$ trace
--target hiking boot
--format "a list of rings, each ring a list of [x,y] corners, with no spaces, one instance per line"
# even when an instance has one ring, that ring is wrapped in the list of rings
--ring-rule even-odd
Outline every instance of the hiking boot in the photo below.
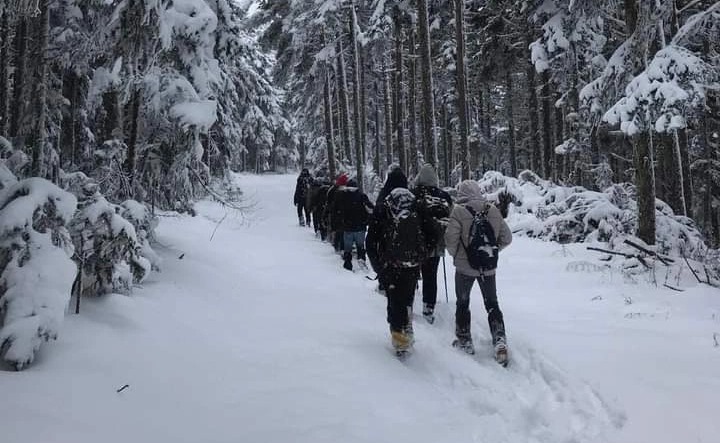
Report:
[[[461,350],[468,354],[473,355],[475,351],[473,344],[472,339],[466,338],[457,338],[452,342],[452,346]]]
[[[352,271],[353,270],[352,261],[352,253],[350,252],[344,252],[342,256],[344,261],[343,266],[346,270]]]
[[[506,342],[504,337],[499,337],[496,342],[495,347],[495,361],[504,367],[507,367],[508,363],[508,352]]]
[[[403,352],[407,351],[411,348],[412,344],[411,340],[407,333],[403,331],[391,331],[391,339],[393,348],[398,352]]]
[[[305,226],[305,222],[303,218],[301,218],[303,217],[299,218],[299,225],[301,226]]]
[[[434,311],[434,305],[429,305],[431,304],[424,303],[423,305],[423,309],[422,314],[425,319],[428,323],[433,324],[435,320]]]

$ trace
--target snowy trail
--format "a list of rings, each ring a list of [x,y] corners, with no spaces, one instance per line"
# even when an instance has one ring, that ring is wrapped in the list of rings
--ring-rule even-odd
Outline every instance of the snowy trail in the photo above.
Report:
[[[307,228],[297,228],[291,201],[294,176],[241,176],[241,186],[258,203],[249,227],[231,214],[218,226],[226,213],[217,203],[199,203],[199,217],[163,217],[159,231],[165,269],[131,297],[113,296],[84,303],[82,316],[68,316],[61,340],[45,348],[35,366],[22,373],[0,372],[0,423],[4,442],[325,442],[470,442],[517,443],[677,441],[692,428],[699,442],[719,431],[709,412],[718,408],[720,352],[708,351],[698,337],[720,324],[706,312],[716,294],[689,292],[682,305],[663,292],[659,297],[624,284],[619,277],[566,272],[567,264],[580,258],[558,256],[559,246],[518,238],[502,258],[499,291],[507,322],[512,364],[505,370],[492,361],[481,296],[475,287],[472,300],[473,330],[479,353],[471,358],[451,348],[454,314],[451,282],[450,306],[442,300],[434,326],[416,317],[416,354],[403,363],[391,356],[385,314],[385,299],[373,291],[374,283],[341,269],[340,259]],[[698,407],[675,411],[684,423],[671,429],[656,429],[671,400],[684,404],[679,392],[689,384]],[[661,346],[676,346],[687,362],[663,367],[668,389],[657,388],[662,377],[652,372],[669,357]],[[700,354],[707,363],[703,368],[681,377]],[[636,311],[654,314],[632,321],[622,315]],[[627,351],[642,343],[646,351],[627,357]],[[660,317],[667,311],[681,317],[676,323]],[[632,293],[637,302],[629,306],[622,301]]]

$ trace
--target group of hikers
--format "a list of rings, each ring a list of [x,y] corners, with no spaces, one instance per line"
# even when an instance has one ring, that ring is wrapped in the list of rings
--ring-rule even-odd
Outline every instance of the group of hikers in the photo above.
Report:
[[[422,279],[423,317],[431,325],[435,319],[435,306],[437,301],[439,264],[446,251],[453,257],[455,269],[456,323],[454,346],[470,354],[475,354],[471,333],[470,294],[475,281],[479,284],[488,318],[496,360],[505,367],[509,363],[503,315],[498,304],[495,276],[499,251],[511,244],[512,234],[499,209],[487,200],[476,180],[464,180],[457,185],[454,199],[440,187],[437,171],[427,163],[419,171],[411,188],[401,168],[392,168],[374,204],[358,187],[356,181],[343,173],[332,182],[323,172],[313,176],[304,168],[297,180],[294,199],[300,225],[313,227],[317,235],[333,244],[336,251],[342,254],[344,268],[353,271],[353,247],[356,251],[358,267],[367,269],[366,258],[377,275],[378,290],[387,297],[387,315],[393,348],[399,357],[407,356],[414,343],[412,316],[415,291]]]

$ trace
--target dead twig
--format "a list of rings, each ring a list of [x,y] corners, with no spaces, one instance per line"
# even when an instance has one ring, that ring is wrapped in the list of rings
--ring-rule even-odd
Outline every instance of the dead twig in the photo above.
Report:
[[[695,277],[698,282],[699,283],[703,283],[700,278],[699,276],[694,269],[693,269],[688,260],[687,257],[683,256],[684,259],[688,267],[691,271],[692,273]]]
[[[665,283],[663,286],[669,289],[679,292],[684,292],[684,289],[677,288],[672,286]]]
[[[631,241],[631,240],[625,239],[624,243],[637,249],[647,254],[655,257],[661,262],[667,266],[668,266],[675,261],[671,258],[662,256],[656,252],[648,249],[638,244]]]

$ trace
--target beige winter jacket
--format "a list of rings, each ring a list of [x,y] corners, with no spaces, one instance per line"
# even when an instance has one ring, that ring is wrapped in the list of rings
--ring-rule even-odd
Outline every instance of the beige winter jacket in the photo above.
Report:
[[[469,264],[466,251],[463,245],[468,246],[470,227],[474,218],[465,206],[470,206],[477,212],[487,211],[487,218],[494,231],[499,249],[502,250],[512,242],[512,232],[497,208],[486,200],[477,182],[468,180],[458,184],[458,197],[449,218],[445,234],[445,241],[447,250],[454,259],[454,264],[457,271],[464,275],[476,277],[495,275],[495,270],[482,272],[474,269]]]

